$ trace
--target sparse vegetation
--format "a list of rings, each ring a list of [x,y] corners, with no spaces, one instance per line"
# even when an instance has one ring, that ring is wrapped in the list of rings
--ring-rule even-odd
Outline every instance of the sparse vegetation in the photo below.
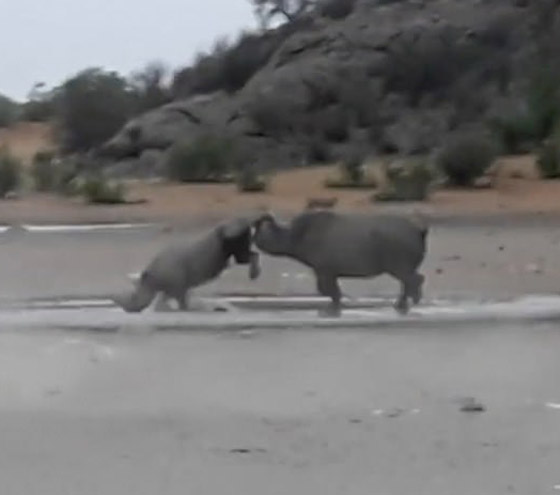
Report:
[[[248,165],[238,172],[236,182],[239,192],[246,193],[256,193],[265,192],[268,187],[268,182],[264,176],[259,174],[255,168]]]
[[[171,147],[166,158],[166,169],[170,179],[181,182],[190,182],[213,183],[228,182],[232,171],[237,168],[236,150],[233,140],[208,134],[201,136],[194,140],[180,141]]]
[[[81,185],[80,190],[87,202],[91,204],[97,204],[116,205],[126,203],[125,188],[123,184],[119,182],[109,182],[100,175],[87,177]]]
[[[0,93],[0,128],[12,126],[11,125],[17,121],[19,115],[19,111],[18,104]]]
[[[343,19],[350,15],[353,11],[357,0],[323,0],[318,6],[320,14],[325,17],[335,20],[339,19]]]
[[[473,134],[466,134],[454,138],[447,143],[437,156],[436,161],[438,168],[444,174],[450,186],[469,187],[473,185],[476,179],[482,176],[492,164],[497,156],[497,148],[492,141],[487,138]]]
[[[424,201],[428,198],[430,187],[434,179],[434,175],[433,171],[425,159],[412,159],[402,163],[398,163],[388,167],[387,172],[387,183],[384,189],[375,193],[373,197],[374,201]]]
[[[57,185],[58,177],[58,172],[57,164],[55,161],[55,153],[50,151],[38,151],[35,155],[32,162],[31,173],[35,189],[41,192],[46,192],[55,190]]]
[[[126,80],[114,72],[106,72],[100,69],[92,68],[83,71],[68,80],[57,90],[56,99],[57,116],[60,126],[60,138],[62,147],[65,151],[74,152],[82,152],[87,151],[101,144],[114,135],[133,114],[134,106],[133,93],[130,91]]]
[[[0,198],[5,198],[10,193],[16,191],[21,182],[21,178],[22,166],[20,161],[11,154],[7,148],[0,148]]]
[[[537,164],[540,174],[543,179],[556,179],[560,178],[560,133],[557,133],[545,141],[541,146],[538,152],[537,159]]]
[[[334,188],[370,189],[377,186],[376,180],[367,176],[364,164],[364,157],[359,151],[355,150],[348,154],[339,166],[339,177],[335,178],[328,178],[325,182],[325,187],[333,189]]]

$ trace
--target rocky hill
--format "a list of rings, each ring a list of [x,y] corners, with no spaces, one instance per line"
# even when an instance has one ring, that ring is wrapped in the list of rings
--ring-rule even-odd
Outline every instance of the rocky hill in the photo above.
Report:
[[[283,167],[329,159],[359,145],[375,152],[422,153],[439,147],[451,134],[474,128],[484,128],[493,118],[513,119],[525,112],[532,75],[552,65],[560,44],[560,1],[554,0],[356,0],[348,16],[336,20],[314,12],[281,40],[260,69],[238,90],[193,95],[175,101],[132,120],[103,147],[113,164],[111,168],[116,174],[152,175],[158,173],[163,154],[176,140],[190,140],[208,131],[233,137],[245,143],[266,166]]]

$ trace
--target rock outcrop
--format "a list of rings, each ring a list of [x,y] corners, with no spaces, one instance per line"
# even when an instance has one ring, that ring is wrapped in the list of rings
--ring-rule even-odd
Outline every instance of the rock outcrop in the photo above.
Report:
[[[368,136],[368,144],[373,151],[424,152],[440,145],[450,133],[478,125],[490,116],[518,101],[527,67],[535,55],[534,22],[538,22],[528,2],[511,0],[357,0],[353,12],[340,21],[316,18],[286,39],[264,67],[253,76],[242,89],[233,94],[219,93],[196,96],[171,103],[132,120],[104,146],[104,152],[117,162],[112,169],[121,173],[159,174],[161,158],[173,142],[197,138],[202,132],[228,133],[256,150],[268,165],[280,167],[300,164],[308,159],[309,143],[320,140],[335,153],[350,146],[360,130]],[[534,0],[548,2],[557,23],[559,10],[553,0]]]

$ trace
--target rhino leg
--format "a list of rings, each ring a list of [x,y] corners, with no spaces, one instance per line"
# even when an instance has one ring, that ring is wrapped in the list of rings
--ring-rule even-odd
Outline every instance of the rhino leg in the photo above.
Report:
[[[424,275],[419,273],[415,273],[410,277],[410,281],[407,287],[408,294],[411,299],[415,305],[419,304],[423,296],[423,290],[422,290],[425,279]]]
[[[331,300],[330,304],[324,310],[320,311],[320,316],[340,316],[341,312],[341,291],[336,277],[329,275],[320,273],[316,273],[317,290],[322,295],[330,298]]]
[[[188,291],[185,291],[181,294],[176,296],[176,298],[178,305],[179,311],[188,311],[189,297]]]
[[[407,292],[405,283],[401,282],[401,290],[399,296],[394,305],[395,310],[400,314],[403,315],[407,314],[409,310],[409,305]]]
[[[394,306],[397,311],[401,314],[407,314],[409,310],[409,300],[410,298],[415,305],[419,304],[422,297],[422,287],[425,279],[423,275],[415,272],[406,275],[394,276],[399,280],[401,288],[399,296]]]

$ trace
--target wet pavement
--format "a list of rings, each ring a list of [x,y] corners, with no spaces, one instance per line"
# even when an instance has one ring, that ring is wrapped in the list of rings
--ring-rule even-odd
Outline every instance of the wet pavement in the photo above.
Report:
[[[560,388],[559,333],[556,325],[534,324],[529,327],[496,325],[451,331],[426,329],[420,332],[393,328],[374,332],[293,330],[186,333],[148,332],[126,329],[119,333],[3,331],[0,335],[0,438],[0,473],[3,493],[37,495],[68,493],[77,494],[271,494],[456,494],[554,493],[554,486],[560,483]],[[464,408],[471,400],[484,406],[481,412]]]
[[[322,302],[312,297],[312,283],[295,264],[267,259],[262,281],[252,286],[241,266],[229,271],[220,282],[205,287],[200,294],[233,294],[226,300],[239,310],[229,313],[208,312],[126,314],[108,304],[106,294],[129,283],[125,275],[138,270],[168,235],[156,229],[140,229],[134,232],[54,233],[12,233],[0,238],[0,439],[0,486],[6,495],[175,494],[279,494],[356,495],[413,493],[417,495],[546,494],[560,491],[560,334],[557,321],[560,305],[556,296],[530,297],[494,290],[494,298],[471,290],[477,297],[454,299],[437,294],[445,283],[428,292],[426,301],[407,318],[398,317],[390,307],[391,283],[354,284],[348,293],[360,295],[339,319],[319,319],[313,306]],[[431,272],[445,253],[437,244],[426,269]],[[535,278],[535,289],[547,288]],[[162,327],[187,330],[165,332]]]

